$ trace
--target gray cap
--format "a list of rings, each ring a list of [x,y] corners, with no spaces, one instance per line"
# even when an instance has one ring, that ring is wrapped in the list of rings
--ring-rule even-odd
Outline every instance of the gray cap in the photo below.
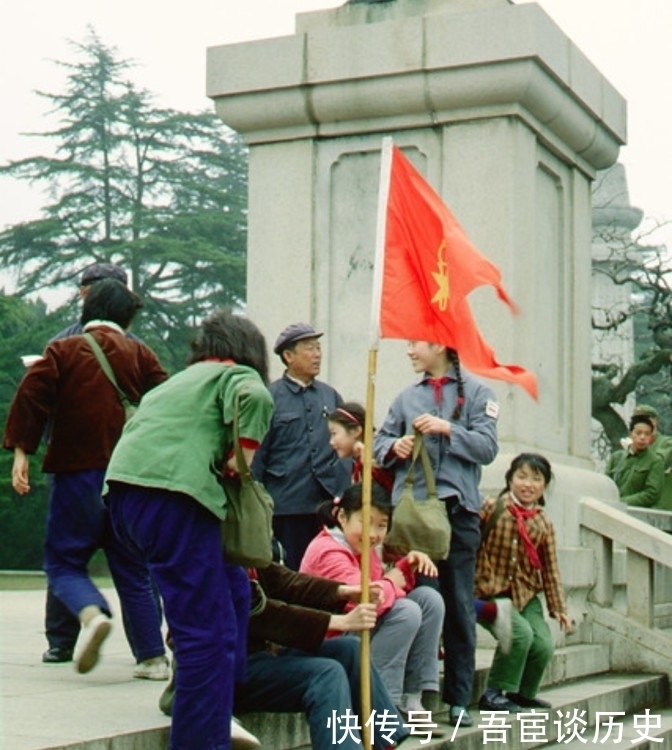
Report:
[[[83,271],[80,283],[81,286],[87,286],[98,281],[109,278],[116,279],[127,285],[128,279],[126,272],[119,266],[109,263],[95,263],[87,268]]]
[[[281,332],[275,342],[273,350],[275,354],[279,354],[290,345],[298,341],[309,338],[318,338],[323,336],[323,332],[318,332],[309,324],[300,322],[289,325]]]

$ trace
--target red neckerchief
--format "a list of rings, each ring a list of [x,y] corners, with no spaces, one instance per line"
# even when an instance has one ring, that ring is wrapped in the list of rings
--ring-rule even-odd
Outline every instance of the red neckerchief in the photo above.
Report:
[[[435,378],[427,378],[427,382],[432,386],[435,403],[438,405],[441,405],[443,396],[443,386],[449,382],[450,378],[446,376]]]
[[[535,507],[528,510],[514,501],[509,506],[509,510],[516,520],[520,536],[523,541],[526,553],[533,567],[540,570],[542,566],[537,550],[530,537],[524,520],[534,517],[538,512],[539,508]]]
[[[384,487],[388,492],[392,492],[394,484],[394,473],[390,470],[374,465],[372,468],[372,480]],[[355,484],[362,482],[363,470],[363,466],[361,458],[353,458],[352,483]]]
[[[352,483],[356,484],[362,481],[362,475],[363,465],[361,459],[356,456],[353,460],[352,475]]]

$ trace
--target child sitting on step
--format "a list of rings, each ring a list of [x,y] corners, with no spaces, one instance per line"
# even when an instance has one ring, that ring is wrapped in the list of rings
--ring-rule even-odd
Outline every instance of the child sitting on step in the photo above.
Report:
[[[515,458],[505,476],[506,487],[497,499],[486,499],[482,505],[483,536],[476,563],[476,595],[484,599],[507,597],[512,600],[512,644],[508,655],[497,649],[489,675],[486,689],[479,702],[480,710],[517,712],[531,708],[546,709],[551,707],[549,703],[537,697],[543,673],[553,654],[554,644],[550,629],[545,619],[538,594],[543,590],[550,616],[557,620],[562,630],[569,634],[572,630],[572,623],[567,613],[557,560],[554,528],[543,508],[545,504],[544,493],[552,478],[551,465],[545,457],[532,453],[523,453]]]
[[[377,608],[378,621],[371,635],[371,659],[399,710],[405,713],[424,710],[421,700],[423,690],[438,691],[439,680],[437,655],[444,614],[443,600],[439,592],[429,586],[416,586],[416,573],[437,576],[437,568],[426,554],[412,550],[385,573],[377,547],[383,542],[391,522],[392,508],[390,494],[377,482],[373,482],[371,492],[370,531],[370,580],[383,587],[384,598]],[[362,484],[352,484],[341,496],[320,506],[317,516],[325,526],[308,546],[300,566],[302,572],[352,585],[360,584],[361,575],[362,525]]]

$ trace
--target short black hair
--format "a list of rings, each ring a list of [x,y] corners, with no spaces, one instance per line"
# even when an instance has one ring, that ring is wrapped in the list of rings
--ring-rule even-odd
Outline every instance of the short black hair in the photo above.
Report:
[[[138,310],[144,306],[139,296],[129,289],[121,281],[111,278],[106,278],[92,284],[84,300],[80,323],[84,325],[92,320],[106,320],[115,323],[124,329],[130,326]]]
[[[267,345],[264,336],[253,322],[244,316],[235,314],[227,309],[221,309],[204,319],[190,346],[191,351],[186,364],[192,364],[210,358],[225,360],[230,359],[238,364],[250,366],[257,371],[266,385],[269,381]]]
[[[360,482],[349,486],[343,493],[341,497],[337,497],[320,504],[317,509],[317,518],[319,523],[332,529],[340,525],[336,517],[339,510],[343,509],[348,519],[353,513],[363,509],[363,486]],[[388,517],[388,532],[392,525],[393,507],[391,500],[391,493],[379,483],[374,481],[371,486],[371,507],[375,508]]]
[[[655,431],[655,426],[653,421],[651,417],[647,415],[643,414],[636,414],[631,417],[629,424],[629,432],[631,432],[637,424],[644,424],[650,427],[652,431]]]
[[[510,491],[513,476],[518,470],[524,466],[528,466],[534,471],[540,473],[543,477],[547,488],[553,478],[551,465],[547,458],[542,455],[537,453],[526,452],[520,454],[513,459],[511,464],[505,475],[506,486],[500,494],[500,496],[505,494]],[[539,502],[540,506],[545,506],[545,499],[543,494]]]

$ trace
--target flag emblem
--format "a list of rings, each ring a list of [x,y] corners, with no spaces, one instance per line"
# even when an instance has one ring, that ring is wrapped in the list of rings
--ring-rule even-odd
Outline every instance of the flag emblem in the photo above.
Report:
[[[446,240],[444,238],[439,246],[437,254],[437,265],[438,271],[431,273],[439,288],[430,302],[437,304],[441,312],[446,310],[450,294],[449,285],[449,279],[447,273],[447,264],[444,258],[444,254],[446,249]]]

